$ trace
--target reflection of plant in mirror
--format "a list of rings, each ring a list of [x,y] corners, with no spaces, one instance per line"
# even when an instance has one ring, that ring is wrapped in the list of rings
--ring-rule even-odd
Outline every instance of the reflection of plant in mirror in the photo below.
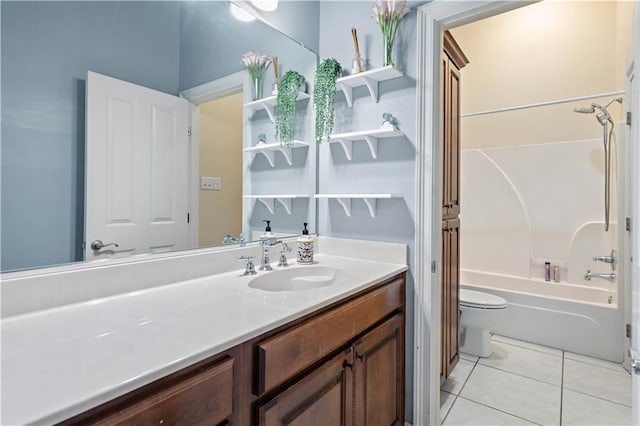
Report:
[[[316,71],[314,85],[313,99],[316,117],[315,126],[315,134],[316,142],[321,142],[323,138],[328,138],[331,134],[333,130],[334,120],[334,108],[335,82],[342,68],[339,62],[333,58],[327,58],[321,62]]]
[[[278,86],[277,101],[276,132],[276,136],[282,145],[289,147],[292,145],[294,139],[295,125],[296,103],[299,90],[305,81],[305,77],[295,71],[288,71],[281,79]]]

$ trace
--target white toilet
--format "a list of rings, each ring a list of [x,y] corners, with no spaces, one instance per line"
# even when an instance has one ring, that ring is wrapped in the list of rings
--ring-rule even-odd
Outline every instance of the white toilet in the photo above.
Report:
[[[497,324],[503,319],[507,306],[507,302],[504,298],[491,294],[473,290],[464,289],[460,289],[460,308],[461,312],[460,323],[461,328],[460,339],[460,351],[469,354],[482,357],[487,357],[491,355],[492,351],[490,343],[490,333]]]

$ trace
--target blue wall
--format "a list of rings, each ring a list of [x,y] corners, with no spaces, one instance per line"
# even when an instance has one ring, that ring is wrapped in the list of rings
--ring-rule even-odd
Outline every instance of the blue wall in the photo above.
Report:
[[[342,208],[335,200],[321,200],[319,206],[319,234],[329,236],[404,243],[409,246],[407,285],[406,352],[406,414],[408,422],[412,419],[413,401],[413,337],[414,269],[413,260],[415,223],[416,93],[416,6],[425,2],[411,2],[412,12],[403,19],[396,38],[397,67],[404,71],[404,77],[381,83],[379,89],[379,102],[375,103],[364,86],[355,90],[353,108],[348,107],[341,92],[336,95],[335,133],[339,133],[376,128],[381,125],[383,112],[390,112],[399,119],[399,127],[405,132],[406,137],[382,140],[378,144],[378,158],[373,161],[365,142],[353,142],[353,161],[348,161],[339,144],[321,144],[319,154],[319,193],[396,193],[402,195],[403,199],[378,200],[376,218],[371,218],[363,200],[352,200],[352,217],[346,217]],[[320,2],[320,58],[334,57],[349,71],[354,54],[351,38],[351,27],[357,27],[361,51],[372,69],[383,65],[383,43],[379,26],[371,16],[372,2],[352,1]]]
[[[2,58],[1,205],[2,222],[1,249],[1,269],[5,270],[69,262],[82,258],[84,194],[84,106],[86,73],[90,70],[169,93],[177,94],[179,77],[179,4],[173,2],[13,2],[1,1]]]
[[[186,2],[182,4],[180,43],[180,90],[185,90],[245,69],[240,62],[242,56],[247,50],[271,56],[277,56],[282,73],[294,68],[304,74],[311,61],[315,67],[315,55],[260,21],[242,22],[230,16],[228,2]],[[273,81],[273,68],[269,67],[265,80],[265,97]],[[224,40],[224,42],[211,43],[216,40]]]

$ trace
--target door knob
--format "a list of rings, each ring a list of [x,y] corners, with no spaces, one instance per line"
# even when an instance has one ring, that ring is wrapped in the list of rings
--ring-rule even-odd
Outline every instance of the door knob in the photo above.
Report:
[[[90,248],[95,251],[102,250],[100,249],[110,246],[120,247],[117,243],[109,243],[105,244],[100,240],[95,240],[90,244]]]

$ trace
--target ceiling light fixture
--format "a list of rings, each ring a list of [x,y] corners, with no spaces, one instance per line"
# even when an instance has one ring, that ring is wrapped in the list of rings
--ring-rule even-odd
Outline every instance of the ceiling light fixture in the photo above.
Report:
[[[251,4],[262,11],[271,12],[276,10],[278,6],[278,0],[249,0]]]
[[[257,18],[247,11],[233,3],[229,3],[229,8],[231,13],[233,17],[241,21],[246,22],[250,22],[256,20],[256,19]]]

